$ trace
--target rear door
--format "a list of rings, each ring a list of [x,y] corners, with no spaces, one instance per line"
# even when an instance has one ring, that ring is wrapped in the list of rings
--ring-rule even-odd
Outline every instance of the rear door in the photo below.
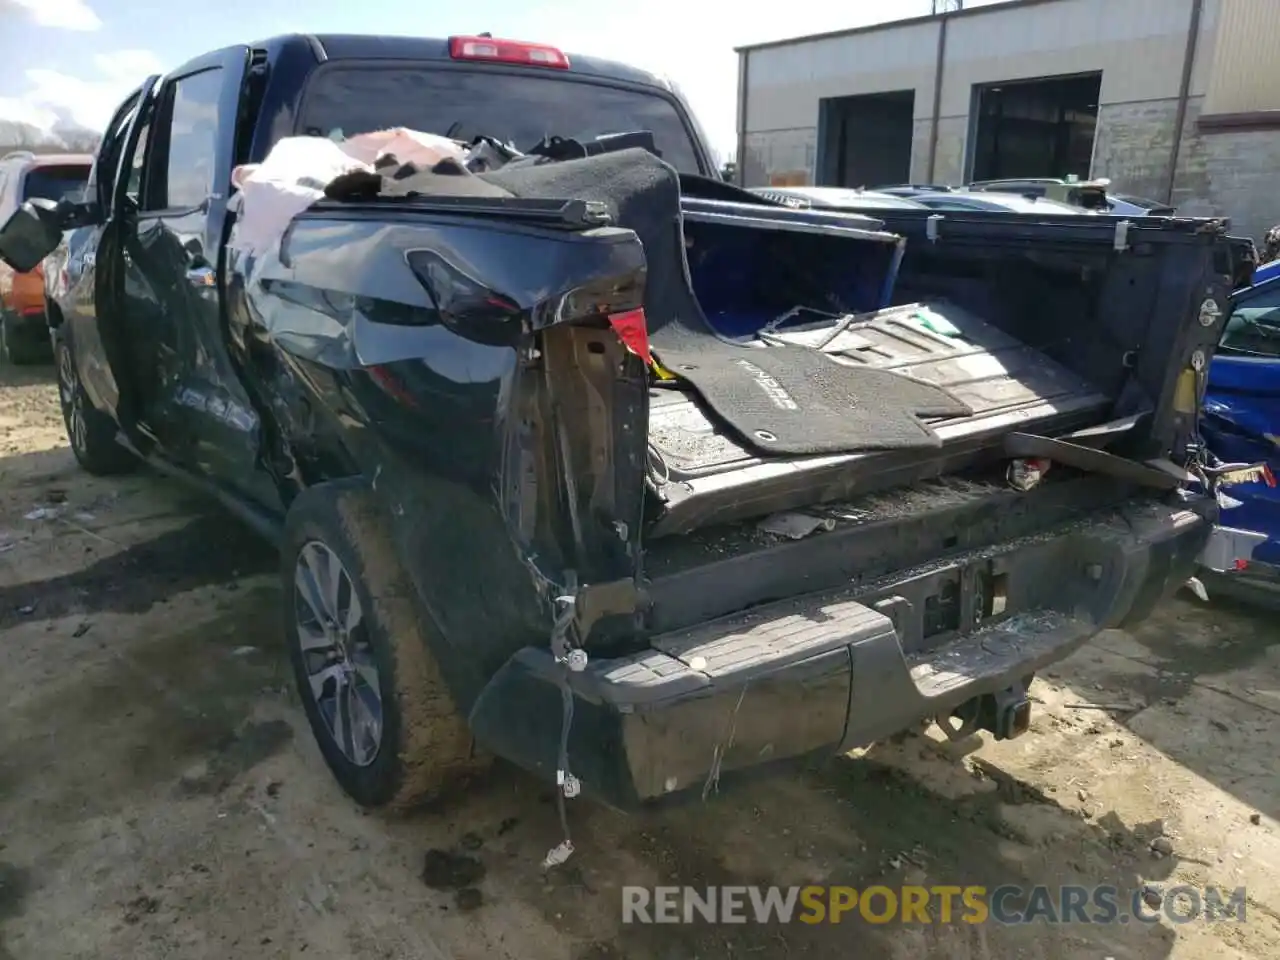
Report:
[[[253,494],[260,476],[256,469],[260,425],[228,353],[222,309],[224,270],[222,259],[231,171],[236,162],[236,133],[240,94],[250,55],[249,47],[237,46],[203,56],[167,76],[158,94],[140,206],[130,245],[133,251],[127,304],[139,324],[138,336],[148,343],[159,372],[158,389],[150,399],[149,417],[167,454],[185,466]]]
[[[152,76],[120,107],[108,126],[86,190],[101,209],[101,223],[75,230],[64,240],[65,254],[60,256],[54,287],[72,340],[79,377],[95,406],[113,415],[127,437],[144,450],[150,443],[143,424],[141,396],[150,371],[138,368],[132,361],[123,297],[123,282],[126,253],[123,240],[136,213],[136,195],[130,191],[130,165],[152,109],[159,76]]]
[[[1273,472],[1280,473],[1280,276],[1237,292],[1232,299],[1232,308],[1219,346],[1211,364],[1201,432],[1211,452],[1226,462],[1268,462]],[[1268,540],[1254,551],[1255,561],[1280,565],[1280,489],[1257,482],[1228,487],[1226,493],[1243,504],[1224,515],[1224,522],[1234,527],[1266,533]]]

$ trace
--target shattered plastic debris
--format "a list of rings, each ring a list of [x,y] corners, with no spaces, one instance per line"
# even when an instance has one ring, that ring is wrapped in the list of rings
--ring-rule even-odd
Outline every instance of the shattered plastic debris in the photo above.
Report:
[[[1191,577],[1186,582],[1185,586],[1199,599],[1205,603],[1209,603],[1209,596],[1203,583],[1196,577]]]
[[[574,849],[572,842],[567,839],[555,847],[548,851],[542,863],[543,869],[549,869],[564,863],[572,856]]]
[[[764,532],[795,539],[801,539],[820,529],[828,532],[835,529],[837,520],[833,517],[825,517],[793,512],[785,512],[772,515],[759,522],[758,528]]]
[[[1007,481],[1011,487],[1022,492],[1027,492],[1037,486],[1051,467],[1051,461],[1045,458],[1022,458],[1011,461],[1007,471]]]

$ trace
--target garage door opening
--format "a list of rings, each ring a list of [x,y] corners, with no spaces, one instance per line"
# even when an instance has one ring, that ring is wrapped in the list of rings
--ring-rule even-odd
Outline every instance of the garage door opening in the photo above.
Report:
[[[903,183],[909,180],[914,116],[914,90],[823,99],[820,103],[818,183],[822,185],[856,187]]]
[[[1102,73],[1088,74],[974,86],[976,127],[970,177],[972,181],[1014,178],[1065,178],[1071,175],[1086,179],[1090,174]]]

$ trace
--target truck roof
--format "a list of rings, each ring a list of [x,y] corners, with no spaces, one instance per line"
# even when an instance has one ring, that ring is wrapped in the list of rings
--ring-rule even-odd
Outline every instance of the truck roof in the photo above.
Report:
[[[346,34],[292,34],[273,37],[250,45],[271,50],[304,44],[310,47],[320,61],[328,61],[354,59],[363,60],[378,59],[419,61],[428,60],[451,61],[448,38]],[[666,77],[620,62],[566,52],[570,65],[570,73],[645,85],[669,90],[673,87]]]

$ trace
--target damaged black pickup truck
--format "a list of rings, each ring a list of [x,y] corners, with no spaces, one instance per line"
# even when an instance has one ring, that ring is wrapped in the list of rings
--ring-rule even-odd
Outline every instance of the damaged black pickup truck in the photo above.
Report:
[[[1003,738],[1026,731],[1030,678],[1105,628],[1134,624],[1190,575],[1218,520],[1196,432],[1198,406],[1228,297],[1221,222],[886,210],[884,220],[787,208],[720,182],[697,126],[671,86],[625,66],[485,37],[440,40],[298,35],[219,51],[146,83],[122,106],[106,132],[85,202],[25,206],[0,232],[0,256],[22,270],[51,252],[47,306],[69,439],[80,464],[96,474],[126,470],[141,458],[203,487],[280,544],[287,641],[304,706],[327,763],[345,790],[363,805],[407,804],[495,754],[616,806],[713,789],[733,771],[836,754],[934,718],[956,737],[984,728]],[[383,161],[293,217],[272,250],[249,255],[239,249],[233,170],[262,162],[285,137],[344,138],[394,128],[429,132],[506,158],[484,170]]]

